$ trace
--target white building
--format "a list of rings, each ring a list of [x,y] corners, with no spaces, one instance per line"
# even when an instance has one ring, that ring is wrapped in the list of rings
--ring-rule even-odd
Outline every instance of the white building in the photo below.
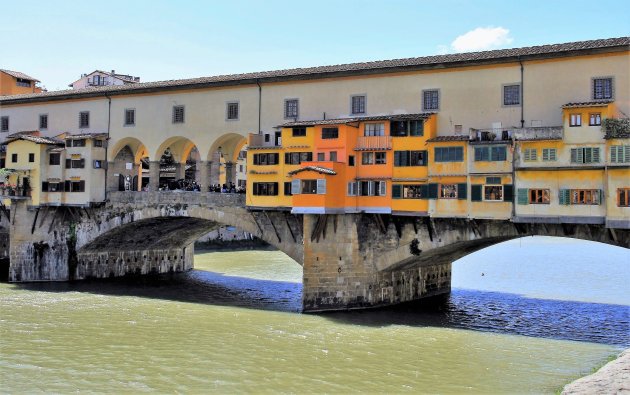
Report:
[[[80,79],[68,85],[74,89],[83,89],[88,87],[99,86],[124,85],[137,83],[140,82],[140,77],[135,77],[130,75],[116,74],[114,70],[107,72],[99,70],[96,70],[91,73],[82,75]]]

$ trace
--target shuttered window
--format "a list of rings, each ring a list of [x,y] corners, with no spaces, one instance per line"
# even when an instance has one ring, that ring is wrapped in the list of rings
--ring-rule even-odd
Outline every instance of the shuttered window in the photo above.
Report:
[[[79,112],[79,128],[89,128],[89,111]]]
[[[504,190],[503,192],[504,192],[503,200],[506,202],[513,202],[514,198],[513,194],[514,186],[511,184],[507,184],[503,186]]]
[[[559,192],[559,204],[562,205],[569,205],[570,203],[571,194],[571,190],[567,189],[561,189]]]
[[[498,147],[475,147],[474,152],[474,161],[506,161],[506,146],[500,146]]]
[[[260,154],[254,154],[253,157],[253,164],[256,165],[274,165],[279,164],[279,154],[277,153],[262,153]]]
[[[610,147],[610,163],[630,163],[630,145],[614,145]]]
[[[173,106],[172,115],[172,123],[184,123],[185,121],[185,112],[184,106]]]
[[[347,185],[347,195],[350,196],[356,196],[357,194],[357,182],[349,182]]]
[[[571,163],[583,164],[592,163],[600,163],[600,147],[585,147],[583,148],[575,148],[571,149]]]
[[[517,203],[520,205],[526,205],[529,203],[528,196],[528,189],[524,188],[519,188],[517,191]]]
[[[483,185],[478,184],[474,184],[472,185],[471,186],[471,201],[475,201],[478,202],[482,201],[482,191]]]
[[[300,194],[301,192],[301,181],[300,179],[296,179],[291,181],[291,191],[292,195]]]
[[[292,194],[291,189],[292,191],[292,182],[284,182],[284,195],[287,196],[291,196]]]
[[[542,151],[542,160],[545,161],[556,161],[557,159],[557,149],[555,148],[543,148]]]
[[[426,166],[428,162],[427,157],[427,151],[394,151],[394,167],[420,166]]]
[[[435,162],[459,162],[463,161],[463,147],[440,147],[434,149],[435,158]]]
[[[537,149],[528,148],[530,149],[524,149],[524,160],[527,161],[536,161],[537,159]]]
[[[278,196],[278,182],[253,182],[253,195],[260,196]]]
[[[429,185],[428,183],[428,198],[431,199],[437,199],[438,195],[438,184],[434,183],[430,183]]]
[[[326,179],[318,179],[317,182],[317,194],[326,194]]]
[[[459,200],[463,200],[467,199],[467,183],[459,183],[461,184],[457,184],[457,197]]]

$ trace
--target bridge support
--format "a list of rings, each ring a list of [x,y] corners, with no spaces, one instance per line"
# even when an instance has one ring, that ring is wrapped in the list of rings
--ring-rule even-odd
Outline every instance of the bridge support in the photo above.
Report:
[[[207,192],[210,184],[211,184],[210,179],[211,168],[212,162],[206,161],[198,161],[197,164],[199,168],[197,174],[199,179],[196,179],[197,183],[201,185],[202,191]]]
[[[149,164],[149,187],[150,191],[158,191],[159,187],[160,169],[160,162],[158,161],[150,161]]]

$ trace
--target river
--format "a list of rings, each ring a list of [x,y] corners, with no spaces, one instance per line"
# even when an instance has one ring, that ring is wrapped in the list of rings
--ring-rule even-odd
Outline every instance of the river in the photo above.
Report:
[[[503,243],[457,261],[453,266],[453,292],[446,298],[388,309],[313,315],[299,313],[301,293],[301,267],[279,251],[198,252],[195,259],[196,270],[182,274],[111,281],[32,284],[0,284],[0,393],[129,393],[148,392],[171,393],[346,393],[350,392],[393,393],[553,393],[569,381],[584,374],[630,344],[629,250],[576,240],[532,237]]]

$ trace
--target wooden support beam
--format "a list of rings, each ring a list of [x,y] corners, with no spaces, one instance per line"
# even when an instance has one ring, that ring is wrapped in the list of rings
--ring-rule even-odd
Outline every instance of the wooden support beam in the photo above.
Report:
[[[84,207],[83,209],[86,214],[87,218],[91,220],[91,217],[87,208]]]
[[[425,224],[426,224],[429,237],[430,241],[433,241],[434,236],[433,225],[432,221],[431,221],[430,217],[425,217]]]
[[[285,221],[288,228],[290,234],[295,243],[297,240],[291,227],[291,225],[289,219],[288,214],[285,210],[284,215]]]
[[[333,220],[333,228],[335,235],[337,232],[337,228],[338,216],[339,215],[335,214]]]
[[[323,225],[321,235],[322,233],[322,238],[325,239],[326,237],[327,224],[328,218],[328,214],[324,214],[323,217]]]
[[[58,211],[59,207],[55,207],[54,214],[48,229],[48,233],[50,233],[51,232],[58,214]]]
[[[74,221],[75,220],[77,223],[82,221],[79,214],[75,212],[75,208],[73,207],[67,207],[67,210]]]
[[[414,231],[417,235],[418,231],[417,224],[416,222],[417,222],[416,218],[413,218],[412,221],[413,226],[414,230]]]
[[[267,219],[270,223],[277,237],[279,243],[280,241],[281,243],[281,238],[277,229],[275,225],[269,216],[266,210],[263,211],[263,212]]]
[[[255,215],[253,211],[251,212],[250,212],[255,224],[257,227],[259,231],[261,238],[263,234],[263,231],[257,220]]]
[[[40,218],[39,228],[41,228],[45,222],[45,220],[47,217],[50,211],[51,211],[49,207],[44,207],[44,213],[41,219]]]
[[[31,233],[32,235],[34,232],[37,221],[37,220],[39,213],[40,209],[39,206],[36,210],[36,211],[32,226]]]

